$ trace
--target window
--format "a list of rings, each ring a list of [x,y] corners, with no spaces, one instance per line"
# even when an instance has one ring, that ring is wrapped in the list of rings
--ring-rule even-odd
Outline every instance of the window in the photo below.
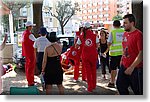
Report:
[[[92,10],[88,10],[89,13],[92,13]]]
[[[91,2],[90,4],[88,4],[89,7],[93,7],[92,6]]]
[[[96,1],[94,4],[93,2],[93,6],[97,6],[97,5]]]
[[[103,18],[103,14],[100,14],[99,17],[102,18]]]
[[[92,16],[88,16],[89,19],[92,19]]]
[[[50,22],[52,22],[52,18],[50,18]]]
[[[94,15],[93,18],[97,18],[97,15]]]
[[[97,9],[94,9],[93,12],[97,12]]]
[[[87,19],[87,16],[83,16],[83,19]]]
[[[87,4],[83,5],[84,8],[88,7],[85,5]]]
[[[83,10],[83,13],[87,13],[87,11],[85,10]]]
[[[104,8],[100,7],[99,11],[103,11],[103,9]]]
[[[110,15],[108,14],[104,14],[104,17],[108,17]]]

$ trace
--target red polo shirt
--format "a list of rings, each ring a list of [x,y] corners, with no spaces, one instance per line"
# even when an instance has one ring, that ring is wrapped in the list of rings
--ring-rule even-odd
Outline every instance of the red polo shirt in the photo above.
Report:
[[[139,53],[139,51],[143,50],[143,35],[141,31],[137,30],[136,30],[132,32],[131,33],[127,32],[124,33],[123,38],[123,43],[122,41],[123,49],[122,63],[125,67],[126,68],[127,68],[132,64]],[[143,65],[143,61],[137,66],[138,67],[142,67]]]

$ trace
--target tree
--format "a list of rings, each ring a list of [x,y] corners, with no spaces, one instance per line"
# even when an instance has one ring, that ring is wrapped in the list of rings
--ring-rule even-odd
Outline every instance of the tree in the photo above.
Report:
[[[6,33],[9,28],[9,15],[3,15],[1,19],[1,22],[4,28],[4,30]]]
[[[132,13],[135,15],[136,19],[136,27],[143,32],[143,0],[140,0],[136,1],[132,0]]]
[[[122,20],[123,19],[122,16],[121,16],[117,14],[118,15],[114,16],[112,20],[114,21],[115,20]]]
[[[18,16],[19,18],[19,10],[24,7],[27,3],[27,1],[25,0],[2,0],[3,3],[11,10],[13,17],[13,24],[15,29],[18,23],[16,23],[17,21]],[[2,17],[4,18],[4,20],[5,21],[3,22],[8,22],[6,21],[5,20],[7,20],[9,19],[6,19],[4,17],[6,16]],[[9,25],[4,25],[7,26]],[[6,23],[6,24],[7,24],[8,23]]]
[[[41,26],[43,26],[43,23],[42,12],[43,0],[37,0],[39,1],[35,0],[33,2],[33,23],[37,24],[35,25],[37,26],[33,28],[33,32],[36,37],[38,36],[38,32]]]
[[[73,15],[75,15],[76,11],[80,11],[79,5],[76,1],[74,4],[70,1],[66,1],[62,0],[60,2],[59,0],[55,6],[55,12],[52,12],[52,8],[50,7],[46,7],[43,9],[48,10],[48,13],[52,14],[50,15],[56,18],[59,22],[61,29],[62,34],[64,34],[64,28],[65,26]]]

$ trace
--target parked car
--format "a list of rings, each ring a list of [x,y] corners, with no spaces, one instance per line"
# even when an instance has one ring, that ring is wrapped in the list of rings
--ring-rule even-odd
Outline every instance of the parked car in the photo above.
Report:
[[[13,61],[17,66],[17,68],[24,68],[25,66],[25,57],[22,56],[22,48],[18,48],[16,51],[15,55],[13,57]]]

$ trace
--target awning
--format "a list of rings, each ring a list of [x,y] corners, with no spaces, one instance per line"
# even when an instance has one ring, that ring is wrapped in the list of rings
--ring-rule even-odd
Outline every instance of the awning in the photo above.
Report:
[[[5,15],[10,13],[10,11],[8,7],[1,1],[3,0],[0,0],[0,16]]]

